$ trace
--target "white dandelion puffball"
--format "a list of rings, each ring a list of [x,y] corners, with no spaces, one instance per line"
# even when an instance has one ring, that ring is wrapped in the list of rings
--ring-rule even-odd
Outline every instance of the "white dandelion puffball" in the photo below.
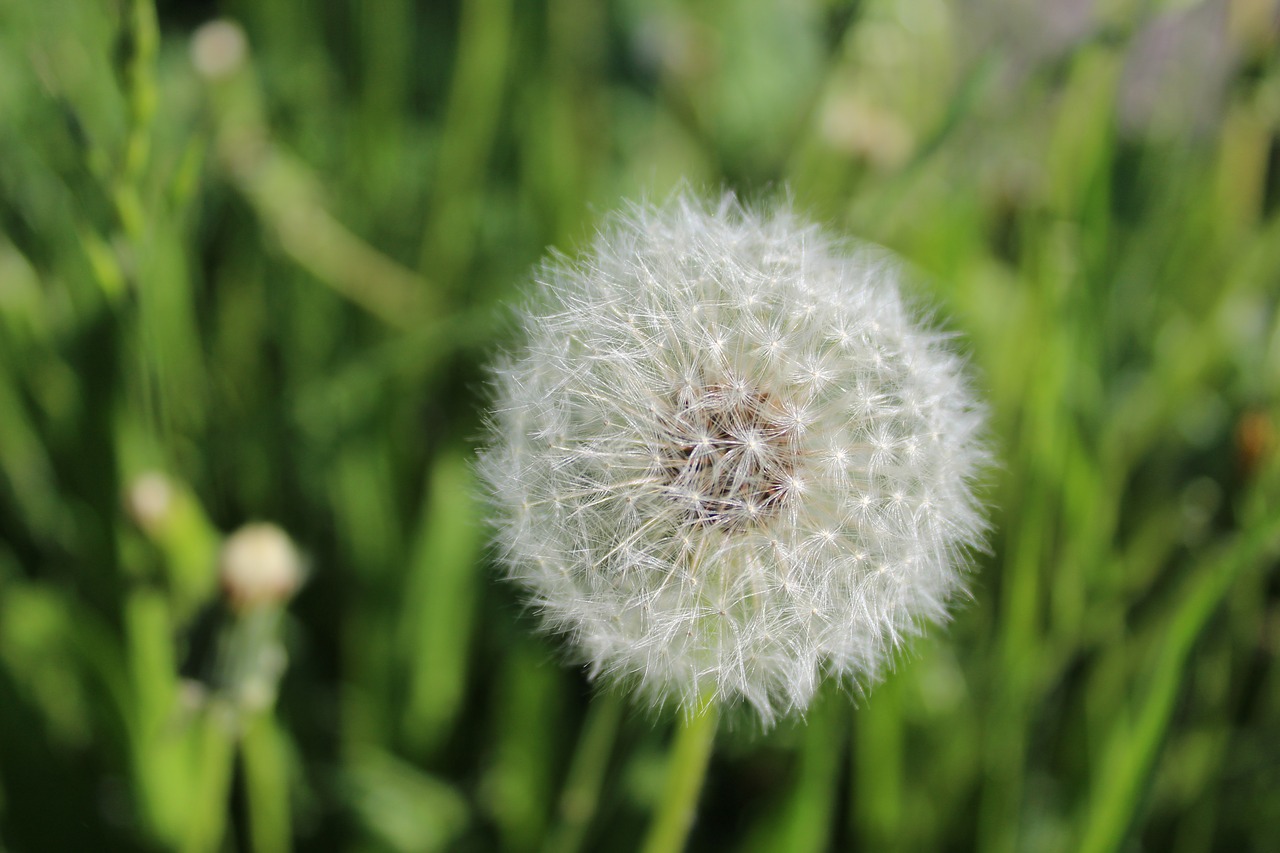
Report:
[[[781,207],[764,213],[743,208],[731,196],[707,204],[685,195],[660,206],[639,206],[609,222],[581,261],[553,258],[541,267],[531,307],[521,315],[521,349],[498,367],[490,443],[479,465],[494,500],[502,559],[553,630],[567,633],[592,670],[631,681],[654,702],[674,700],[690,710],[703,698],[749,700],[767,725],[780,713],[805,709],[825,674],[874,682],[904,638],[947,616],[947,603],[963,585],[967,553],[981,538],[984,522],[971,485],[987,458],[980,439],[984,418],[944,337],[913,319],[899,293],[897,263],[882,249],[843,243]]]

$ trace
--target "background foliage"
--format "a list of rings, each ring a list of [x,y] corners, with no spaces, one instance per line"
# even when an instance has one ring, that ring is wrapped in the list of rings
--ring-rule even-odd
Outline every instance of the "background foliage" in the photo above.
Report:
[[[483,409],[483,363],[506,334],[503,311],[549,244],[572,252],[624,198],[663,195],[681,181],[758,198],[786,191],[813,217],[900,251],[919,269],[919,294],[962,334],[990,401],[999,466],[990,485],[996,531],[953,625],[909,653],[886,683],[865,697],[834,684],[808,717],[763,734],[732,715],[717,745],[693,846],[753,850],[1269,850],[1280,836],[1280,584],[1275,571],[1280,512],[1276,432],[1280,384],[1280,13],[1272,0],[1042,2],[902,0],[340,2],[0,0],[0,847],[7,849],[368,850],[629,848],[660,787],[671,716],[593,692],[494,574],[468,465]],[[308,557],[309,583],[260,624],[222,603],[214,571],[220,538],[253,519],[279,523]],[[193,65],[193,31],[217,15],[240,22],[249,48],[237,56],[236,29],[203,30]]]

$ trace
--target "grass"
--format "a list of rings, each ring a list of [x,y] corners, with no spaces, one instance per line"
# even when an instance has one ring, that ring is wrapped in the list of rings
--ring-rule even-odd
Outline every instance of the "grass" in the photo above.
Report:
[[[899,251],[918,269],[918,295],[961,334],[990,404],[998,465],[989,485],[995,533],[952,624],[905,654],[888,681],[866,695],[832,684],[808,716],[763,734],[726,709],[690,843],[697,850],[1267,850],[1280,835],[1280,587],[1275,569],[1280,535],[1280,68],[1275,3],[1105,4],[1078,30],[1055,35],[1050,20],[929,3],[476,1],[450,4],[152,3],[0,0],[0,850],[626,849],[637,844],[663,792],[673,717],[594,690],[494,572],[469,467],[484,405],[483,365],[508,334],[503,312],[549,245],[572,252],[602,215],[635,195],[661,196],[682,181],[759,198],[785,191],[814,218]],[[222,601],[215,571],[220,540],[254,519],[278,523],[307,555],[308,581],[298,596],[254,626]],[[220,77],[197,74],[189,57],[194,28],[220,13],[243,24],[249,53]],[[161,472],[170,491],[150,516],[136,491],[144,473]],[[247,667],[225,677],[229,647]]]

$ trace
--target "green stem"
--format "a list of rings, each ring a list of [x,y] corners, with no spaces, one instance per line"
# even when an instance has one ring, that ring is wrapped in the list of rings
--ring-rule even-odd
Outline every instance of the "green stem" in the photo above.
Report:
[[[291,846],[289,768],[284,737],[271,711],[265,710],[247,717],[241,739],[240,748],[248,816],[250,848],[255,853],[287,853]]]
[[[212,853],[222,849],[226,827],[229,797],[233,781],[235,743],[236,739],[234,711],[219,703],[209,708],[199,720],[196,730],[196,760],[189,784],[195,793],[195,799],[185,824],[184,853]]]
[[[129,35],[132,43],[132,53],[127,66],[127,94],[129,101],[130,125],[125,156],[124,170],[126,179],[135,189],[145,168],[150,150],[150,132],[158,102],[158,90],[155,75],[155,66],[160,41],[157,15],[153,0],[134,0],[130,5],[128,16]],[[123,216],[126,226],[130,225],[128,218]]]
[[[576,853],[580,848],[596,810],[604,778],[617,734],[623,703],[618,693],[610,691],[598,696],[590,703],[565,786],[559,801],[559,825],[544,849],[550,853]]]
[[[697,803],[711,753],[717,726],[717,709],[713,700],[708,699],[690,716],[682,720],[677,731],[671,755],[663,797],[643,848],[644,853],[677,853],[683,849],[695,815]]]

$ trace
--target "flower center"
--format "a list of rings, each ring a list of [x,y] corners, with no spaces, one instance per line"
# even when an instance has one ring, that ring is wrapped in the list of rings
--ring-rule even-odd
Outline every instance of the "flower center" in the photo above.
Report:
[[[764,522],[776,515],[784,504],[795,469],[794,432],[780,422],[767,395],[733,386],[709,385],[680,397],[686,404],[674,406],[676,414],[670,419],[661,454],[661,466],[666,478],[667,494],[682,507],[687,524],[735,529]]]

